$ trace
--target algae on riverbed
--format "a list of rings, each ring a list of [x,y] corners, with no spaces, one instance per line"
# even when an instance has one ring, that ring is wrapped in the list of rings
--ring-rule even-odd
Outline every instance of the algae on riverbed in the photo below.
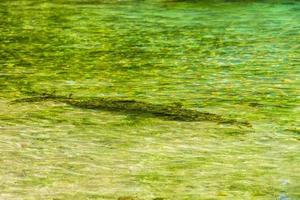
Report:
[[[159,198],[167,200],[187,200],[212,199],[249,200],[300,199],[299,113],[300,57],[299,40],[300,2],[290,0],[238,1],[217,0],[211,1],[121,0],[0,0],[0,199],[103,199],[134,198],[144,200]],[[14,99],[23,99],[31,96],[22,92],[39,91],[54,91],[65,98],[71,93],[87,99],[131,99],[151,105],[170,105],[174,102],[180,102],[184,108],[251,123],[252,129],[209,121],[187,122],[176,120],[165,120],[155,117],[143,117],[139,114],[121,113],[102,110],[84,109],[53,101],[28,102],[11,104]]]

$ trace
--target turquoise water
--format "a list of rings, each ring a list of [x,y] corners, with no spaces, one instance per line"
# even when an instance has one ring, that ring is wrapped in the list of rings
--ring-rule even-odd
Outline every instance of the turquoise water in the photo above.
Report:
[[[90,0],[45,0],[41,1],[25,0],[1,0],[0,5],[0,150],[0,198],[9,199],[156,199],[300,199],[299,93],[300,75],[300,1],[200,1],[126,0],[122,1]],[[46,92],[55,92],[60,95],[79,97],[103,97],[131,99],[156,104],[180,103],[186,108],[213,113],[228,118],[247,121],[253,125],[252,129],[231,125],[217,124],[213,122],[190,122],[170,121],[146,116],[76,108],[66,104],[48,101],[44,102],[11,104],[12,100],[27,97],[29,91]]]

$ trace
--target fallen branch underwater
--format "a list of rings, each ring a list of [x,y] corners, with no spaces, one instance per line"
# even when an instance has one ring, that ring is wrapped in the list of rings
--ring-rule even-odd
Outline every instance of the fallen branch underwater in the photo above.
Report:
[[[32,97],[14,100],[15,103],[20,102],[37,102],[49,100],[57,102],[62,102],[76,107],[88,109],[96,109],[110,111],[114,112],[131,113],[144,115],[147,114],[169,120],[180,121],[192,122],[201,121],[209,121],[219,123],[238,125],[252,127],[250,123],[245,121],[240,121],[233,119],[225,119],[219,115],[190,109],[183,108],[182,105],[176,104],[153,104],[140,101],[132,100],[108,98],[101,98],[96,97],[92,98],[87,98],[77,97],[75,98],[50,94],[40,94]]]

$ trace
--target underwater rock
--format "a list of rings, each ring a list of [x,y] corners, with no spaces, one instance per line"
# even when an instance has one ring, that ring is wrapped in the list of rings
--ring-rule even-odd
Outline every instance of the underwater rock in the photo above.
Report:
[[[158,117],[169,120],[180,121],[192,122],[201,121],[209,121],[219,123],[240,125],[243,126],[251,127],[251,124],[245,121],[240,121],[232,119],[226,119],[219,115],[206,112],[201,112],[196,110],[188,109],[184,108],[181,104],[155,104],[139,101],[128,99],[103,98],[99,97],[71,97],[71,95],[68,97],[51,94],[43,94],[39,95],[36,95],[32,97],[15,100],[14,102],[36,102],[49,100],[58,102],[62,102],[76,107],[87,109],[93,109],[104,110],[114,112],[129,113],[136,114],[145,115],[149,114],[153,116]]]

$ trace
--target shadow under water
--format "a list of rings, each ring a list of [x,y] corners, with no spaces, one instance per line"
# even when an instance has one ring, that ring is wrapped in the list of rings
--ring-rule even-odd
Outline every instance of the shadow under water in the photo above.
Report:
[[[130,114],[149,115],[157,117],[168,120],[181,121],[191,122],[202,121],[208,121],[225,124],[229,124],[250,127],[252,127],[250,123],[245,121],[241,121],[233,119],[226,119],[219,115],[206,112],[201,112],[196,110],[184,108],[180,103],[168,104],[155,104],[129,99],[124,99],[93,97],[70,97],[57,95],[53,94],[44,93],[42,94],[35,94],[34,96],[15,100],[14,103],[23,102],[34,102],[49,101],[60,102],[68,104],[77,107],[87,109],[95,109]]]

